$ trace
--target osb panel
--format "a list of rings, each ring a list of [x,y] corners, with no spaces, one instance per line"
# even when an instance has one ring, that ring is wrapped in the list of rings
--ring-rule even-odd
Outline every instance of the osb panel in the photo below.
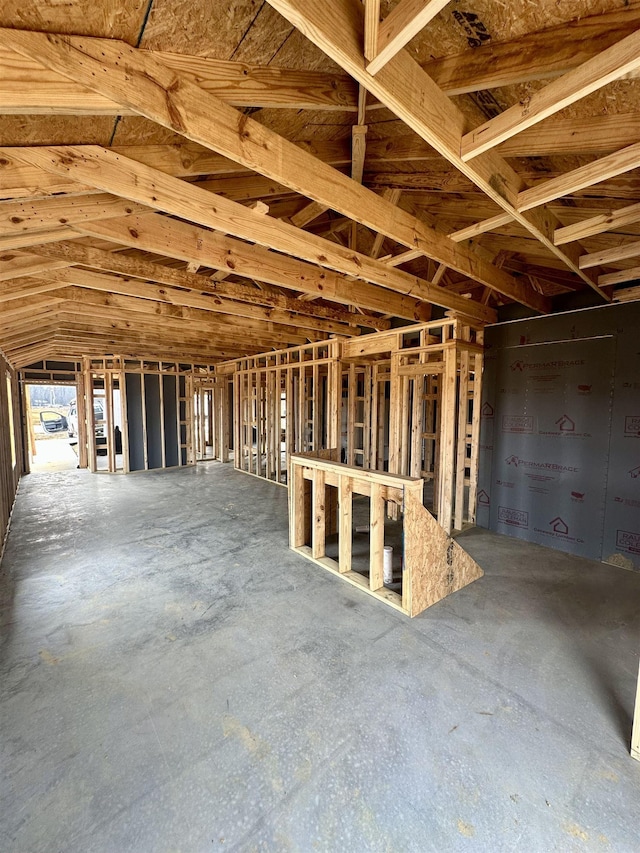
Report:
[[[411,617],[416,615],[445,597],[483,576],[484,572],[468,553],[463,550],[438,524],[435,518],[415,499],[407,499],[405,504],[404,527],[404,543],[406,567],[410,571],[405,571],[404,577],[411,576]]]
[[[265,126],[290,140],[302,140],[312,138],[318,141],[329,141],[341,139],[351,136],[351,128],[354,121],[354,113],[327,113],[320,111],[286,110],[264,109],[255,113],[251,116]]]
[[[486,33],[492,41],[506,41],[528,33],[558,25],[579,18],[624,8],[629,5],[629,0],[550,0],[509,0],[505,2],[493,0],[475,0],[471,4],[454,0],[409,43],[408,49],[419,62],[459,53],[469,48],[471,43],[484,40]],[[383,18],[396,2],[383,3]]]
[[[114,118],[106,116],[96,117],[84,116],[72,117],[50,116],[8,115],[0,119],[0,145],[12,146],[27,145],[92,144],[108,145],[114,125]]]
[[[318,141],[329,141],[350,136],[353,119],[353,113],[333,113],[329,116],[321,111],[261,109],[251,113],[252,118],[290,140],[303,140],[312,138]],[[142,117],[126,116],[119,120],[112,145],[172,144],[184,141],[183,137]]]
[[[65,3],[60,0],[4,0],[0,5],[0,26],[14,28],[71,34],[99,36],[122,39],[132,44],[136,44],[149,0],[73,0]]]
[[[231,2],[213,0],[154,0],[141,42],[140,47],[209,57],[226,60],[231,57],[263,4],[263,0],[235,0]]]
[[[113,146],[129,145],[158,144],[177,144],[185,141],[184,137],[145,118],[134,116],[124,116],[119,119],[113,138]]]
[[[640,79],[620,79],[601,88],[551,116],[552,122],[564,118],[583,118],[603,115],[638,111],[640,107]],[[491,90],[491,94],[503,110],[513,105],[524,102],[535,93],[544,88],[548,81],[531,81],[526,83]],[[459,105],[464,102],[467,96],[461,96],[455,99]]]

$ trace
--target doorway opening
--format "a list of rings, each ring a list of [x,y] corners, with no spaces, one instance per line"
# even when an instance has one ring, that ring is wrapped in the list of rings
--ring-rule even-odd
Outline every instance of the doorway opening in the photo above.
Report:
[[[73,470],[79,467],[77,429],[77,414],[74,421],[74,410],[77,394],[76,384],[59,384],[29,383],[24,385],[25,414],[29,469],[33,473],[47,473]]]

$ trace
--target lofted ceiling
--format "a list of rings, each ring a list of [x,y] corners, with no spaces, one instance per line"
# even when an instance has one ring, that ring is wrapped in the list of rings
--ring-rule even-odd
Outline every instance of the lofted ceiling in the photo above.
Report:
[[[470,0],[321,0],[69,0],[4,0],[0,19],[0,348],[17,367],[44,359],[116,354],[205,364],[337,335],[352,336],[449,311],[486,323],[515,306],[528,313],[550,313],[572,304],[597,304],[640,297],[640,0]]]

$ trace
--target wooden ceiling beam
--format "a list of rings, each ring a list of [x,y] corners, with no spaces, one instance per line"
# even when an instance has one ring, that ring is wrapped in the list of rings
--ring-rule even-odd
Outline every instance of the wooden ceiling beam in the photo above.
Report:
[[[147,51],[168,66],[175,69],[206,91],[237,107],[250,107],[350,111],[357,111],[357,88],[347,75],[315,71],[302,71],[165,52]],[[0,51],[0,114],[91,115],[131,115],[135,112],[110,99],[43,67],[40,63],[4,47]]]
[[[421,322],[424,318],[426,308],[425,303],[413,296],[407,296],[360,281],[349,281],[343,276],[284,255],[278,255],[259,245],[250,245],[222,234],[157,215],[76,225],[77,232],[93,237],[109,239],[117,243],[161,255],[167,255],[187,261],[194,260],[205,266],[317,296],[349,306],[355,300],[366,309]],[[231,296],[234,292],[226,281],[215,285],[216,291]],[[261,298],[268,300],[268,294],[263,292]],[[121,268],[113,268],[114,272],[125,271]],[[360,322],[367,322],[367,317],[361,317]],[[141,270],[143,278],[147,272]]]
[[[40,256],[28,254],[16,254],[10,253],[8,254],[0,255],[0,282],[6,281],[23,276],[39,275],[53,269],[59,269],[68,265],[63,261],[57,261],[45,260]]]
[[[640,4],[630,3],[624,7],[600,15],[586,16],[502,42],[496,41],[427,63],[423,67],[426,72],[444,92],[451,96],[538,80],[547,80],[561,75],[583,63],[637,30],[640,26]]]
[[[605,286],[615,285],[632,281],[640,280],[640,267],[636,266],[617,272],[600,275],[598,280],[600,285],[604,287]]]
[[[10,234],[6,234],[0,235],[0,252],[5,252],[29,248],[32,245],[50,242],[55,242],[64,238],[65,232],[65,226],[59,226],[53,229],[41,230],[36,229]]]
[[[355,221],[386,234],[409,248],[420,248],[430,257],[499,291],[509,297],[543,311],[549,306],[532,288],[521,287],[508,276],[465,250],[409,214],[402,211],[250,118],[216,98],[143,52],[115,40],[81,38],[3,29],[0,33],[0,43],[42,63],[53,70],[118,100],[150,119],[282,183],[313,200],[329,205]]]
[[[154,334],[170,335],[178,344],[194,335],[207,336],[225,343],[231,342],[241,346],[248,340],[259,350],[265,350],[274,346],[283,347],[294,345],[303,345],[309,341],[323,340],[324,336],[313,333],[293,334],[271,331],[262,324],[260,329],[253,329],[230,323],[228,317],[224,323],[207,319],[198,319],[198,314],[195,310],[151,303],[146,300],[97,293],[80,288],[68,287],[56,291],[61,300],[61,306],[74,320],[81,316],[103,321],[115,330],[147,331]]]
[[[80,149],[68,146],[24,149],[25,159],[46,169],[92,181],[101,189],[141,203],[147,203],[164,212],[253,242],[398,292],[454,310],[464,310],[471,316],[474,311],[478,318],[486,316],[484,307],[477,304],[460,303],[459,298],[423,280],[386,266],[364,255],[357,253],[231,201],[117,155],[98,146],[84,146]],[[527,289],[511,285],[511,277],[496,269],[508,284],[503,288],[509,296],[539,309],[548,308],[545,300],[538,295],[530,299]],[[489,278],[494,288],[500,276],[486,276],[476,272],[481,279]],[[478,266],[486,270],[490,265],[478,259]]]
[[[518,193],[524,188],[520,177],[495,151],[487,152],[474,159],[473,163],[465,163],[460,156],[461,141],[467,125],[465,116],[434,83],[405,50],[400,51],[374,78],[366,71],[361,51],[363,24],[362,4],[356,0],[326,0],[321,4],[309,4],[301,0],[267,0],[271,5],[385,105],[494,201],[529,231],[544,247],[597,292],[604,300],[608,299],[591,276],[578,268],[579,249],[571,246],[566,250],[553,244],[553,232],[559,223],[549,211],[542,210],[525,213],[517,209]],[[431,257],[463,274],[467,272],[428,252]]]
[[[153,302],[206,311],[223,317],[227,315],[274,323],[323,333],[326,337],[332,334],[348,336],[358,335],[359,331],[357,327],[328,320],[314,318],[301,313],[237,302],[214,294],[207,295],[149,283],[112,274],[98,273],[94,271],[74,267],[49,273],[50,280],[99,291],[148,300]]]
[[[14,201],[0,202],[0,236],[23,233],[32,230],[40,231],[89,220],[124,216],[133,213],[142,212],[148,208],[104,193],[100,193],[92,196],[53,197],[34,202]]]
[[[367,65],[367,71],[373,76],[415,36],[448,4],[449,0],[401,0],[376,28],[377,32],[371,39],[376,48],[373,52],[370,46],[365,56],[369,61]],[[379,0],[376,1],[379,10]],[[365,45],[367,40],[365,35]]]
[[[599,115],[595,117],[583,117],[573,118],[561,117],[551,118],[509,139],[500,145],[498,150],[505,157],[529,157],[576,154],[608,154],[640,141],[640,113],[632,113]]]
[[[585,254],[580,257],[580,265],[584,268],[588,268],[603,265],[608,265],[622,260],[626,260],[640,257],[640,242],[639,240],[609,249],[591,253]]]
[[[129,329],[115,329],[96,322],[81,322],[74,320],[73,315],[63,314],[59,320],[59,325],[52,340],[66,344],[65,357],[75,356],[115,354],[124,356],[158,360],[192,362],[204,364],[260,352],[250,341],[242,345],[219,343],[202,336],[183,341]]]
[[[323,214],[328,208],[326,205],[313,201],[307,204],[297,213],[290,217],[290,221],[295,227],[302,228]]]
[[[554,235],[554,239],[558,245],[587,238],[591,236],[609,231],[613,231],[618,228],[640,222],[640,204],[633,204],[617,210],[605,212],[557,229]]]
[[[518,193],[517,206],[519,212],[528,211],[556,199],[576,192],[634,169],[640,167],[640,142],[601,158],[557,177],[543,182],[536,186]]]
[[[25,277],[21,278],[0,282],[0,304],[19,298],[45,293],[60,287],[55,279],[45,279],[34,277]]]
[[[462,137],[461,152],[463,161],[468,161],[583,98],[600,88],[634,70],[640,66],[640,30],[625,38],[533,94],[523,102],[515,105],[466,134]]]
[[[449,234],[449,237],[456,242],[462,242],[498,228],[508,224],[513,221],[513,217],[507,213],[502,213]]]
[[[294,311],[312,318],[334,321],[336,325],[355,322],[353,316],[344,309],[323,305],[301,306],[295,297],[290,297],[270,289],[264,290],[233,282],[216,283],[203,275],[198,275],[141,259],[79,245],[74,242],[64,242],[51,246],[37,247],[37,253],[52,260],[59,260],[105,272],[115,273],[121,277],[134,278],[153,282],[175,288],[187,289],[196,294],[206,293],[235,300],[252,305],[280,308],[288,312]],[[389,328],[389,322],[366,313],[357,318],[360,325],[381,330]],[[355,333],[352,328],[347,334]],[[301,325],[308,321],[300,320]],[[126,219],[122,223],[126,228]]]

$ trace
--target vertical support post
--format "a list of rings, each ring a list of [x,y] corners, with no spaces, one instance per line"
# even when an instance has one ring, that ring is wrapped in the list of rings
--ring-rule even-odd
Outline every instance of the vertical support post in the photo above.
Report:
[[[32,458],[36,457],[35,431],[32,419],[32,415],[30,397],[30,387],[26,383],[22,385],[25,404],[25,410],[26,424],[25,437],[27,452],[26,454],[27,470],[24,472],[28,474]],[[78,422],[81,420],[78,417]]]
[[[407,380],[412,391],[411,408],[411,446],[409,476],[420,478],[422,469],[422,448],[423,442],[422,435],[424,431],[423,418],[424,376],[418,375],[411,380]]]
[[[332,357],[328,367],[327,392],[327,405],[326,409],[328,421],[327,426],[327,447],[340,449],[340,439],[341,425],[340,420],[341,398],[341,367],[339,359],[333,355],[333,347],[337,347],[338,343],[334,342],[331,349]]]
[[[401,398],[400,391],[399,360],[399,355],[393,351],[391,355],[390,378],[390,416],[389,439],[389,473],[400,473],[399,447],[400,439],[400,402]]]
[[[225,463],[229,462],[230,413],[230,396],[233,386],[231,382],[226,378],[220,380],[219,393],[220,404],[217,415],[218,421],[217,425],[218,429],[219,439],[218,457],[221,462]]]
[[[265,478],[271,480],[273,475],[273,455],[272,408],[273,397],[272,390],[273,370],[267,369],[260,374],[261,380],[264,379],[263,397],[262,402],[260,428],[265,459]]]
[[[164,389],[163,375],[162,370],[159,375],[159,386],[160,408],[160,431],[161,453],[161,459],[162,469],[166,468],[166,456],[165,433]]]
[[[319,377],[319,365],[314,362],[312,370],[313,398],[312,399],[311,425],[312,437],[312,450],[316,451],[321,449],[320,430],[320,400]]]
[[[313,523],[312,528],[312,554],[313,558],[318,559],[325,556],[326,517],[325,506],[325,471],[314,468],[312,482],[313,486],[312,499]]]
[[[176,422],[177,450],[178,466],[183,466],[182,447],[182,429],[181,406],[181,401],[180,378],[179,370],[176,370],[175,392],[176,414]]]
[[[108,470],[111,474],[115,472],[114,424],[113,413],[113,377],[111,371],[107,371],[104,378],[105,394],[104,404],[105,410],[105,418],[106,422],[104,428],[106,442]]]
[[[468,504],[468,521],[472,524],[476,523],[478,479],[480,423],[482,386],[483,360],[483,353],[476,353],[474,358],[473,388],[470,455],[470,480]]]
[[[469,384],[469,370],[470,358],[469,351],[465,349],[460,352],[460,369],[458,389],[458,418],[455,487],[455,528],[461,530],[464,522],[464,498],[465,476],[467,453],[468,388]]]
[[[305,425],[306,389],[306,368],[302,362],[298,367],[298,388],[297,411],[297,443],[295,449],[299,452],[304,452],[308,449],[306,444]]]
[[[290,462],[290,481],[289,494],[290,498],[289,515],[289,546],[294,549],[305,545],[305,489],[304,470],[301,465]]]
[[[372,482],[370,498],[370,573],[369,584],[372,592],[384,586],[384,570],[383,566],[384,554],[384,514],[385,502],[383,498],[380,484]]]
[[[352,565],[352,540],[353,484],[349,476],[344,475],[340,475],[338,489],[339,515],[339,555],[338,560],[340,573],[345,573],[351,571]]]
[[[379,396],[378,373],[378,364],[373,364],[371,370],[371,400],[369,430],[370,434],[369,439],[369,455],[364,466],[373,469],[377,469],[377,462],[379,442]]]
[[[251,375],[253,401],[252,412],[252,428],[251,443],[253,447],[253,440],[255,434],[255,463],[253,473],[259,476],[261,472],[261,458],[262,434],[260,426],[260,415],[261,393],[260,379],[261,375],[256,369]]]
[[[285,403],[286,409],[285,432],[285,441],[287,466],[291,455],[294,451],[295,429],[294,385],[293,376],[294,370],[291,366],[286,369],[286,380]]]
[[[373,369],[371,365],[366,365],[364,369],[364,402],[363,421],[364,425],[363,430],[363,467],[366,468],[370,466],[371,443],[372,427],[372,385]]]
[[[409,476],[409,462],[410,440],[409,422],[410,404],[409,400],[410,390],[410,381],[408,376],[399,375],[398,380],[400,395],[399,425],[400,445],[401,449],[400,458],[400,473],[404,476]]]
[[[356,373],[354,364],[350,364],[348,369],[347,404],[347,464],[351,466],[355,466],[355,433],[356,411],[356,404],[357,384]]]
[[[451,533],[453,518],[453,487],[456,411],[457,348],[454,343],[444,348],[444,373],[442,379],[440,432],[440,448],[438,522],[447,532]]]
[[[242,374],[235,372],[233,376],[234,394],[234,417],[233,421],[234,441],[234,469],[241,469],[241,461],[243,453],[242,437]]]

